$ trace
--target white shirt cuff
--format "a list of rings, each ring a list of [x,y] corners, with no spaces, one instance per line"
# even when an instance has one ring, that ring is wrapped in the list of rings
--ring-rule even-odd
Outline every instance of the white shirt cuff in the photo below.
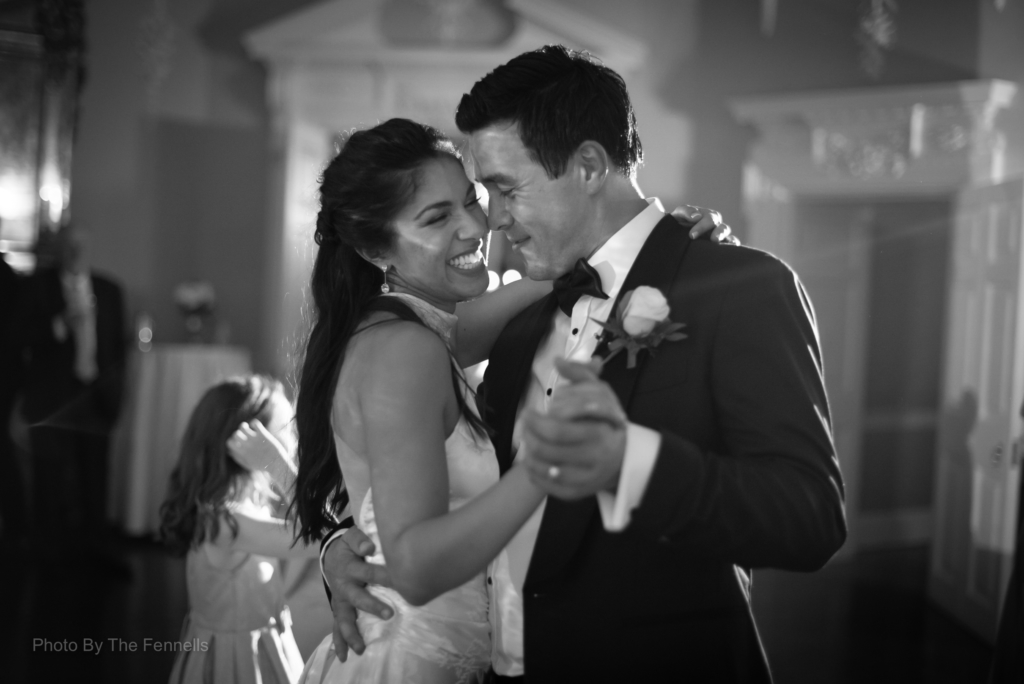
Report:
[[[319,564],[321,575],[326,583],[326,576],[323,565],[324,561],[324,556],[330,545],[332,543],[342,536],[349,528],[341,528],[332,533],[321,546],[319,558]]]
[[[632,423],[627,423],[626,447],[616,494],[604,491],[596,493],[604,528],[609,532],[619,532],[624,530],[630,522],[632,510],[640,504],[649,479],[653,471],[662,438],[660,432]]]

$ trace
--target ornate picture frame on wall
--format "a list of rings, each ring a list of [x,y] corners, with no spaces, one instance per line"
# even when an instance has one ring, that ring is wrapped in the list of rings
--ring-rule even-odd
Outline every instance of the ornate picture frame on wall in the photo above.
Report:
[[[36,0],[32,2],[11,3],[0,18],[0,253],[15,269],[27,272],[34,268],[37,256],[35,249],[41,231],[51,231],[69,219],[71,161],[79,98],[84,79],[84,8],[82,0]]]

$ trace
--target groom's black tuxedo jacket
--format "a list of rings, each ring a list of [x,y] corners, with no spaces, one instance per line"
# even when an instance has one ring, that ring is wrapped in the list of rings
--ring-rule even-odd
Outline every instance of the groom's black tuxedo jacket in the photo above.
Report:
[[[749,608],[750,568],[766,567],[810,571],[820,568],[844,542],[846,534],[841,477],[833,445],[816,325],[810,301],[795,274],[780,260],[760,250],[694,241],[668,216],[651,233],[627,277],[622,294],[640,285],[655,286],[669,298],[672,321],[686,323],[687,340],[661,343],[654,355],[642,350],[635,369],[627,369],[624,353],[606,365],[602,377],[613,387],[632,422],[660,431],[663,440],[647,488],[625,532],[605,532],[594,496],[570,503],[549,497],[525,583],[525,666],[529,682],[674,680],[700,682],[768,682],[771,678]],[[556,305],[551,296],[532,305],[511,321],[495,344],[480,392],[503,473],[510,467],[512,430],[538,345],[550,328]]]

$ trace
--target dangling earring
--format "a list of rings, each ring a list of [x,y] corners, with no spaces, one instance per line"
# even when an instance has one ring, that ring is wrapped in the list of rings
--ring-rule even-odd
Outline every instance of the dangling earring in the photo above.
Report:
[[[384,281],[380,288],[382,293],[383,294],[387,294],[391,291],[387,281],[387,273],[389,266],[387,265],[383,265],[379,268],[381,268],[384,277]]]

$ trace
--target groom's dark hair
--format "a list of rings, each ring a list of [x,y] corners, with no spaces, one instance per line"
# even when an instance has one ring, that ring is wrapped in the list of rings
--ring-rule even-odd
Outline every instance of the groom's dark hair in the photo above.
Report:
[[[478,81],[468,94],[463,95],[456,112],[456,123],[461,132],[469,134],[495,124],[505,122],[516,124],[523,144],[533,159],[543,166],[551,179],[564,173],[569,159],[583,141],[594,140],[603,146],[618,169],[631,178],[643,156],[633,108],[624,82],[621,76],[586,53],[572,50],[560,45],[550,45],[520,55],[495,69]]]

